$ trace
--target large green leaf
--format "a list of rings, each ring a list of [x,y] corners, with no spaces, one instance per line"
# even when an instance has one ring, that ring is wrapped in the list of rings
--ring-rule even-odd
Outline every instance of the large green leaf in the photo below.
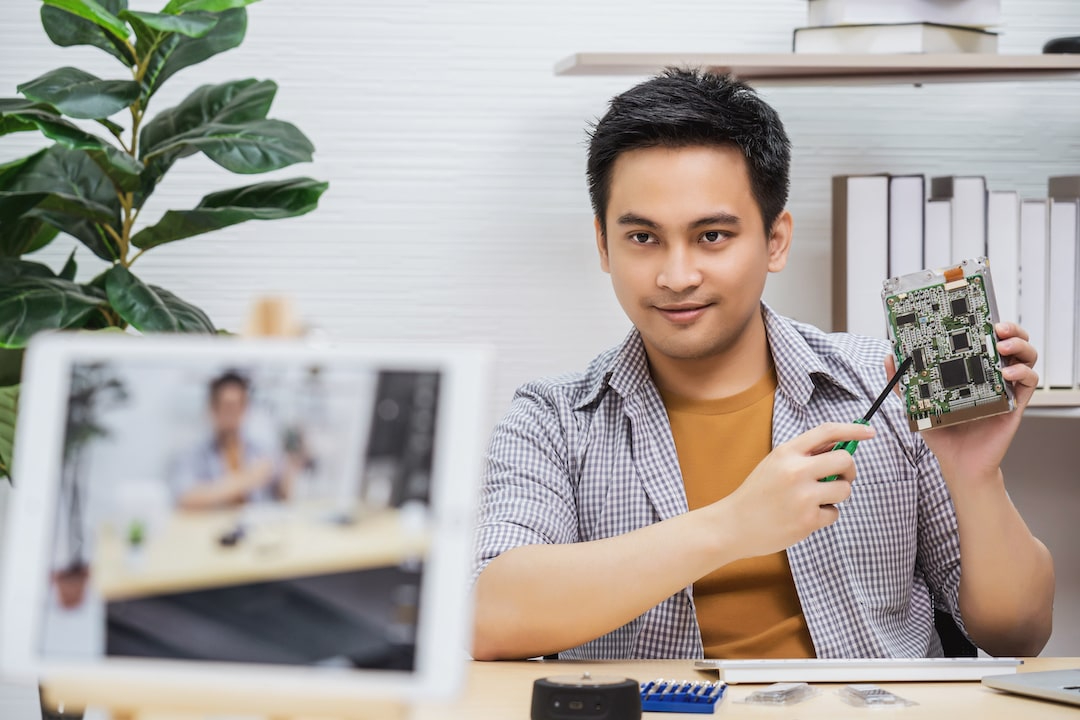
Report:
[[[9,283],[21,278],[31,277],[46,278],[52,278],[56,276],[47,265],[35,262],[12,258],[0,258],[0,285]]]
[[[327,189],[328,184],[307,178],[297,178],[285,181],[262,183],[206,195],[195,209],[184,211],[168,211],[156,225],[144,229],[133,236],[130,241],[135,247],[148,248],[223,228],[250,220],[269,220],[300,216],[314,210],[322,193]]]
[[[136,19],[141,27],[161,33],[176,33],[190,37],[202,37],[218,23],[218,17],[202,15],[197,16],[191,15],[183,17],[171,14],[164,14],[125,10],[118,15],[121,19],[131,21]]]
[[[18,91],[31,100],[50,104],[67,116],[86,119],[99,119],[106,118],[130,106],[139,96],[141,89],[139,84],[130,80],[105,80],[73,67],[63,67],[49,72],[17,87]]]
[[[11,463],[14,445],[16,421],[18,405],[19,389],[18,385],[0,387],[0,478],[11,478]]]
[[[28,131],[38,129],[44,132],[48,129],[53,139],[59,139],[54,136],[61,136],[73,143],[83,140],[87,133],[63,119],[62,115],[54,108],[46,103],[41,103],[19,98],[0,98],[0,134]]]
[[[65,264],[57,276],[66,280],[74,281],[77,273],[77,264],[75,261],[75,257],[76,249],[73,248]]]
[[[162,12],[176,14],[193,12],[198,11],[219,12],[230,9],[244,7],[259,0],[170,0]]]
[[[31,250],[24,247],[25,237],[18,237],[18,228],[13,223],[39,219],[77,238],[99,257],[110,261],[118,257],[118,249],[104,230],[104,225],[120,228],[120,207],[114,188],[103,172],[85,153],[54,145],[17,162],[0,168],[0,196],[23,197],[22,201],[11,200],[13,216],[0,212],[0,250],[5,254],[16,254],[13,249]],[[52,197],[47,204],[18,207],[17,202],[27,203],[35,194]],[[104,219],[99,213],[103,207],[107,213]]]
[[[144,332],[170,332],[213,333],[215,329],[211,321],[202,310],[182,300],[167,290],[143,282],[122,265],[115,265],[106,273],[106,289],[109,301],[114,310],[133,327]]]
[[[43,149],[28,156],[16,159],[4,164],[0,165],[0,189],[8,189],[10,185],[24,170],[27,165],[36,161],[48,151]]]
[[[144,168],[140,161],[98,137],[84,131],[67,121],[50,105],[18,99],[0,99],[0,136],[6,132],[25,130],[26,123],[36,126],[43,134],[67,147],[85,152],[106,174],[119,189],[126,191],[134,191],[140,188],[140,174]]]
[[[0,258],[7,257],[16,257],[33,252],[49,244],[59,232],[57,228],[36,217],[23,217],[13,220],[0,219]]]
[[[0,257],[17,257],[34,251],[48,244],[59,233],[56,228],[43,222],[40,218],[22,215],[15,213],[9,214],[0,212]],[[0,166],[0,192],[7,191],[29,164],[36,161],[48,151],[42,150],[31,155]]]
[[[193,148],[202,152],[219,165],[235,173],[250,174],[272,171],[300,162],[311,162],[314,147],[305,135],[291,123],[278,120],[266,119],[233,124],[214,123],[198,128],[147,154],[144,159],[149,160],[157,156]]]
[[[148,99],[158,90],[165,80],[184,68],[200,63],[212,56],[240,45],[245,35],[247,19],[246,11],[243,7],[224,11],[216,16],[206,13],[196,14],[197,17],[217,17],[218,21],[203,37],[186,37],[175,32],[162,34],[159,38],[150,42],[148,59],[143,77],[144,98]],[[145,47],[143,36],[155,31],[133,17],[130,21],[140,33],[139,43]]]
[[[73,282],[54,277],[50,278],[22,276],[0,284],[0,347],[16,348],[25,346],[31,335],[44,330],[77,327],[102,304],[101,298]]]
[[[102,49],[130,67],[137,63],[137,59],[130,45],[96,23],[64,10],[45,4],[40,13],[42,24],[47,34],[54,44],[63,47],[82,45],[88,45]],[[116,15],[127,7],[127,0],[101,0],[98,4],[110,13]]]
[[[159,149],[177,137],[214,123],[239,123],[266,118],[277,90],[277,85],[272,81],[259,81],[250,78],[213,85],[204,85],[192,92],[178,105],[160,112],[148,123],[144,125],[140,135],[140,153],[143,158],[147,153]]]
[[[146,153],[158,151],[178,137],[190,133],[197,134],[198,129],[217,123],[238,123],[266,118],[278,87],[274,82],[246,79],[215,85],[201,86],[186,97],[180,104],[159,113],[143,127],[139,142],[140,155],[144,158],[143,189],[136,199],[136,206],[140,206],[163,176],[177,159],[193,154],[198,151],[190,145],[181,145],[165,152],[160,152],[146,162]]]
[[[128,27],[114,14],[94,0],[43,0],[45,5],[54,7],[91,22],[100,27],[120,40],[126,40],[129,35]]]
[[[107,224],[112,218],[109,208],[77,196],[58,193],[36,192],[14,192],[0,191],[0,217],[19,217],[30,214],[34,217],[44,217],[48,215],[65,215]]]

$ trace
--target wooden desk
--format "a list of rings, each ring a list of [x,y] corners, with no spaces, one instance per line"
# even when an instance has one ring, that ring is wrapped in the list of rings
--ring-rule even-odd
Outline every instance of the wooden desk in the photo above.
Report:
[[[341,572],[394,565],[410,558],[422,557],[428,549],[428,532],[414,526],[395,509],[360,515],[352,524],[342,525],[327,521],[328,509],[310,505],[282,506],[276,515],[266,515],[248,523],[246,534],[234,546],[223,546],[218,539],[236,527],[244,510],[176,511],[157,535],[151,535],[135,555],[113,528],[103,527],[98,535],[97,551],[91,565],[91,580],[103,598],[110,601],[318,574]]]
[[[644,713],[648,718],[757,718],[761,720],[856,718],[863,720],[887,716],[896,720],[935,718],[950,720],[1016,720],[1026,718],[1079,720],[1080,712],[1076,707],[1001,693],[975,682],[943,683],[880,683],[882,687],[919,704],[911,707],[881,710],[852,707],[843,702],[834,692],[844,684],[814,684],[822,694],[796,705],[774,708],[741,705],[732,701],[743,699],[758,686],[742,684],[730,687],[714,715],[685,715],[669,713]],[[640,681],[658,678],[716,680],[717,674],[693,670],[693,661],[656,661],[564,662],[519,662],[471,663],[467,685],[461,697],[452,704],[421,704],[414,708],[411,717],[415,720],[529,720],[532,682],[537,678],[590,671],[594,676],[625,676]],[[1035,658],[1027,661],[1019,670],[1026,671],[1080,668],[1080,658]]]

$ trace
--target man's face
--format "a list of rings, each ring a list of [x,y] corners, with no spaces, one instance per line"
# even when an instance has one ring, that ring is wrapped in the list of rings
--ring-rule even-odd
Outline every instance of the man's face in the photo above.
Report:
[[[790,215],[784,212],[767,238],[758,204],[752,194],[747,167],[739,150],[732,147],[690,147],[674,149],[659,147],[625,152],[614,161],[606,220],[606,239],[595,223],[602,269],[610,274],[618,301],[642,336],[651,357],[657,352],[672,359],[705,359],[734,348],[757,313],[767,274],[781,270],[786,261],[791,229]]]
[[[211,403],[211,412],[214,429],[217,434],[230,434],[238,432],[242,424],[247,405],[247,391],[238,385],[230,383],[221,386],[218,390]]]

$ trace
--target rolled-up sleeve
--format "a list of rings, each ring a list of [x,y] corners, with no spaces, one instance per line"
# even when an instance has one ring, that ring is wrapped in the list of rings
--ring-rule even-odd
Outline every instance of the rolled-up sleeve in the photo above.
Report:
[[[516,391],[510,410],[494,430],[487,456],[479,503],[473,583],[490,561],[504,552],[523,545],[572,543],[579,539],[574,483],[569,470],[567,433],[550,386],[532,382]]]

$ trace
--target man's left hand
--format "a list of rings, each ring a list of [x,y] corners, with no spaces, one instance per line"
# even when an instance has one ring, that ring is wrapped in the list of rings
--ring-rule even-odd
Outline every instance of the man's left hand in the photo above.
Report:
[[[1011,383],[1016,403],[1014,411],[959,424],[923,431],[922,435],[927,445],[937,458],[947,479],[965,477],[990,479],[997,478],[1000,465],[1020,423],[1022,415],[1039,383],[1038,374],[1033,370],[1038,355],[1036,349],[1028,341],[1028,333],[1013,322],[998,322],[994,327],[997,338],[997,348],[1004,361],[1001,372],[1004,380]],[[886,373],[891,378],[896,368],[894,356],[890,355],[885,358]]]

